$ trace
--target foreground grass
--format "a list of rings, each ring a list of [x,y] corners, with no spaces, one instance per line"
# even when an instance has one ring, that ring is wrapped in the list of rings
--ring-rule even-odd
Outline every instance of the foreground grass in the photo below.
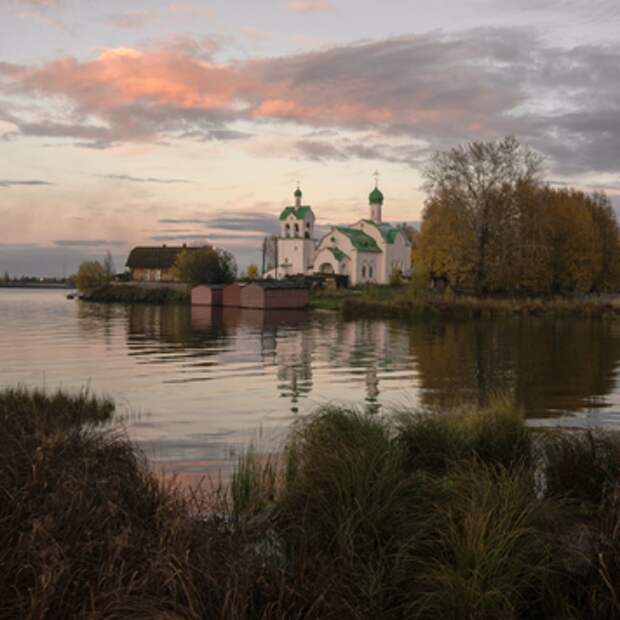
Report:
[[[610,296],[552,297],[539,297],[535,298],[503,296],[481,297],[443,293],[417,289],[412,285],[401,285],[397,286],[371,286],[361,289],[347,289],[336,291],[316,291],[311,294],[311,308],[341,310],[346,318],[396,318],[408,320],[442,318],[453,319],[491,318],[515,316],[540,316],[610,318],[620,315],[620,301]]]
[[[617,618],[620,613],[620,442],[615,435],[600,433],[532,433],[510,401],[498,397],[484,409],[379,416],[326,406],[294,427],[281,460],[266,463],[250,452],[242,459],[230,486],[204,498],[182,496],[150,475],[142,458],[123,437],[102,426],[114,414],[111,402],[90,397],[11,390],[0,392],[0,568],[0,618],[443,618],[458,619]]]

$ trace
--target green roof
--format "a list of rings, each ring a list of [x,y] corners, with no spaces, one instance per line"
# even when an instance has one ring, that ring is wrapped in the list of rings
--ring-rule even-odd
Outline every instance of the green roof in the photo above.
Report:
[[[364,219],[363,222],[371,224],[377,227],[381,234],[385,242],[389,244],[393,244],[399,231],[399,229],[388,223],[377,224],[373,221],[369,219]]]
[[[328,249],[330,250],[336,259],[336,260],[341,261],[346,258],[347,259],[349,258],[348,255],[343,252],[343,251],[336,247],[329,247]]]
[[[383,223],[376,226],[380,231],[383,238],[389,245],[394,243],[399,231],[399,229],[387,223]]]
[[[384,200],[384,197],[382,193],[378,188],[379,187],[375,187],[369,195],[369,200],[370,204],[382,204]]]
[[[288,218],[292,213],[296,219],[303,220],[308,211],[311,211],[311,207],[307,205],[305,206],[296,207],[292,206],[287,206],[282,212],[279,217],[280,220],[284,220]]]
[[[374,239],[362,231],[347,227],[337,227],[337,230],[348,237],[356,249],[363,252],[380,253],[381,251]]]
[[[300,189],[301,188],[297,188],[294,193],[294,196],[297,197],[302,197],[302,193]]]

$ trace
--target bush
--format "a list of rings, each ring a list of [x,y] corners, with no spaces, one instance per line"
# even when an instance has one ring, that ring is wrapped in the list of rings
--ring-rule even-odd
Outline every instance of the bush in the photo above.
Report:
[[[567,432],[547,434],[542,441],[544,456],[544,476],[547,495],[567,497],[588,504],[598,505],[606,499],[620,478],[620,445],[617,436],[605,432],[588,430],[584,432]]]
[[[92,289],[103,285],[107,280],[107,275],[104,266],[97,261],[85,261],[81,263],[77,274],[75,283],[77,288],[81,291]]]
[[[412,415],[408,413],[401,414],[398,418],[398,441],[404,453],[408,470],[423,469],[435,474],[443,474],[458,461],[477,459],[485,463],[509,468],[516,465],[529,463],[531,458],[531,440],[522,411],[516,408],[510,400],[503,396],[494,396],[486,408],[478,410],[465,409],[444,414],[428,414]]]
[[[242,457],[230,485],[201,497],[165,485],[148,471],[145,460],[124,437],[110,431],[114,403],[82,393],[74,396],[19,389],[0,391],[0,494],[9,501],[0,502],[0,618],[65,618],[402,618],[476,620],[588,618],[610,620],[620,612],[620,497],[617,436],[595,433],[544,435],[534,442],[521,413],[506,398],[496,397],[484,409],[426,414],[403,412],[396,416],[379,416],[339,407],[326,407],[297,423],[280,458],[262,458],[252,450]],[[540,493],[540,471],[547,480],[546,492]]]
[[[178,278],[182,281],[193,285],[230,283],[234,281],[237,275],[237,267],[234,257],[228,252],[222,249],[207,246],[198,249],[184,250],[177,256],[174,267]]]

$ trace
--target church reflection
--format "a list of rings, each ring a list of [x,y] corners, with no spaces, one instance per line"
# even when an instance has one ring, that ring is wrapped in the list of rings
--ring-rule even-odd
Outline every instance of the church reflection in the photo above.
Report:
[[[377,320],[343,320],[335,314],[311,314],[301,311],[274,311],[203,307],[132,306],[122,309],[84,310],[81,319],[87,332],[99,328],[107,339],[113,337],[106,331],[105,323],[125,320],[129,354],[144,364],[182,364],[183,374],[173,380],[200,382],[215,377],[241,389],[261,382],[262,398],[276,398],[287,403],[288,412],[306,411],[317,402],[340,401],[363,403],[366,410],[374,412],[398,399],[423,407],[443,408],[463,401],[484,404],[495,391],[510,392],[530,417],[558,416],[572,412],[593,411],[609,405],[609,395],[616,391],[618,366],[620,362],[620,326],[614,322],[528,319],[407,324]],[[238,396],[230,392],[227,407]]]

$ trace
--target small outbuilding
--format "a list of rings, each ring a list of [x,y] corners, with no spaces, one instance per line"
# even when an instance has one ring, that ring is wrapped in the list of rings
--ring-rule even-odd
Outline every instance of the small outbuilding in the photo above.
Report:
[[[224,285],[220,284],[208,284],[206,285],[199,285],[192,288],[191,295],[191,301],[192,305],[215,306],[223,306],[223,299]]]
[[[241,307],[241,294],[242,290],[248,283],[240,282],[242,283],[236,283],[230,284],[225,286],[223,290],[222,302],[223,306]]]
[[[245,308],[268,309],[301,309],[307,307],[309,300],[309,292],[307,286],[303,283],[291,281],[265,280],[258,280],[250,283],[240,289],[240,307]]]

